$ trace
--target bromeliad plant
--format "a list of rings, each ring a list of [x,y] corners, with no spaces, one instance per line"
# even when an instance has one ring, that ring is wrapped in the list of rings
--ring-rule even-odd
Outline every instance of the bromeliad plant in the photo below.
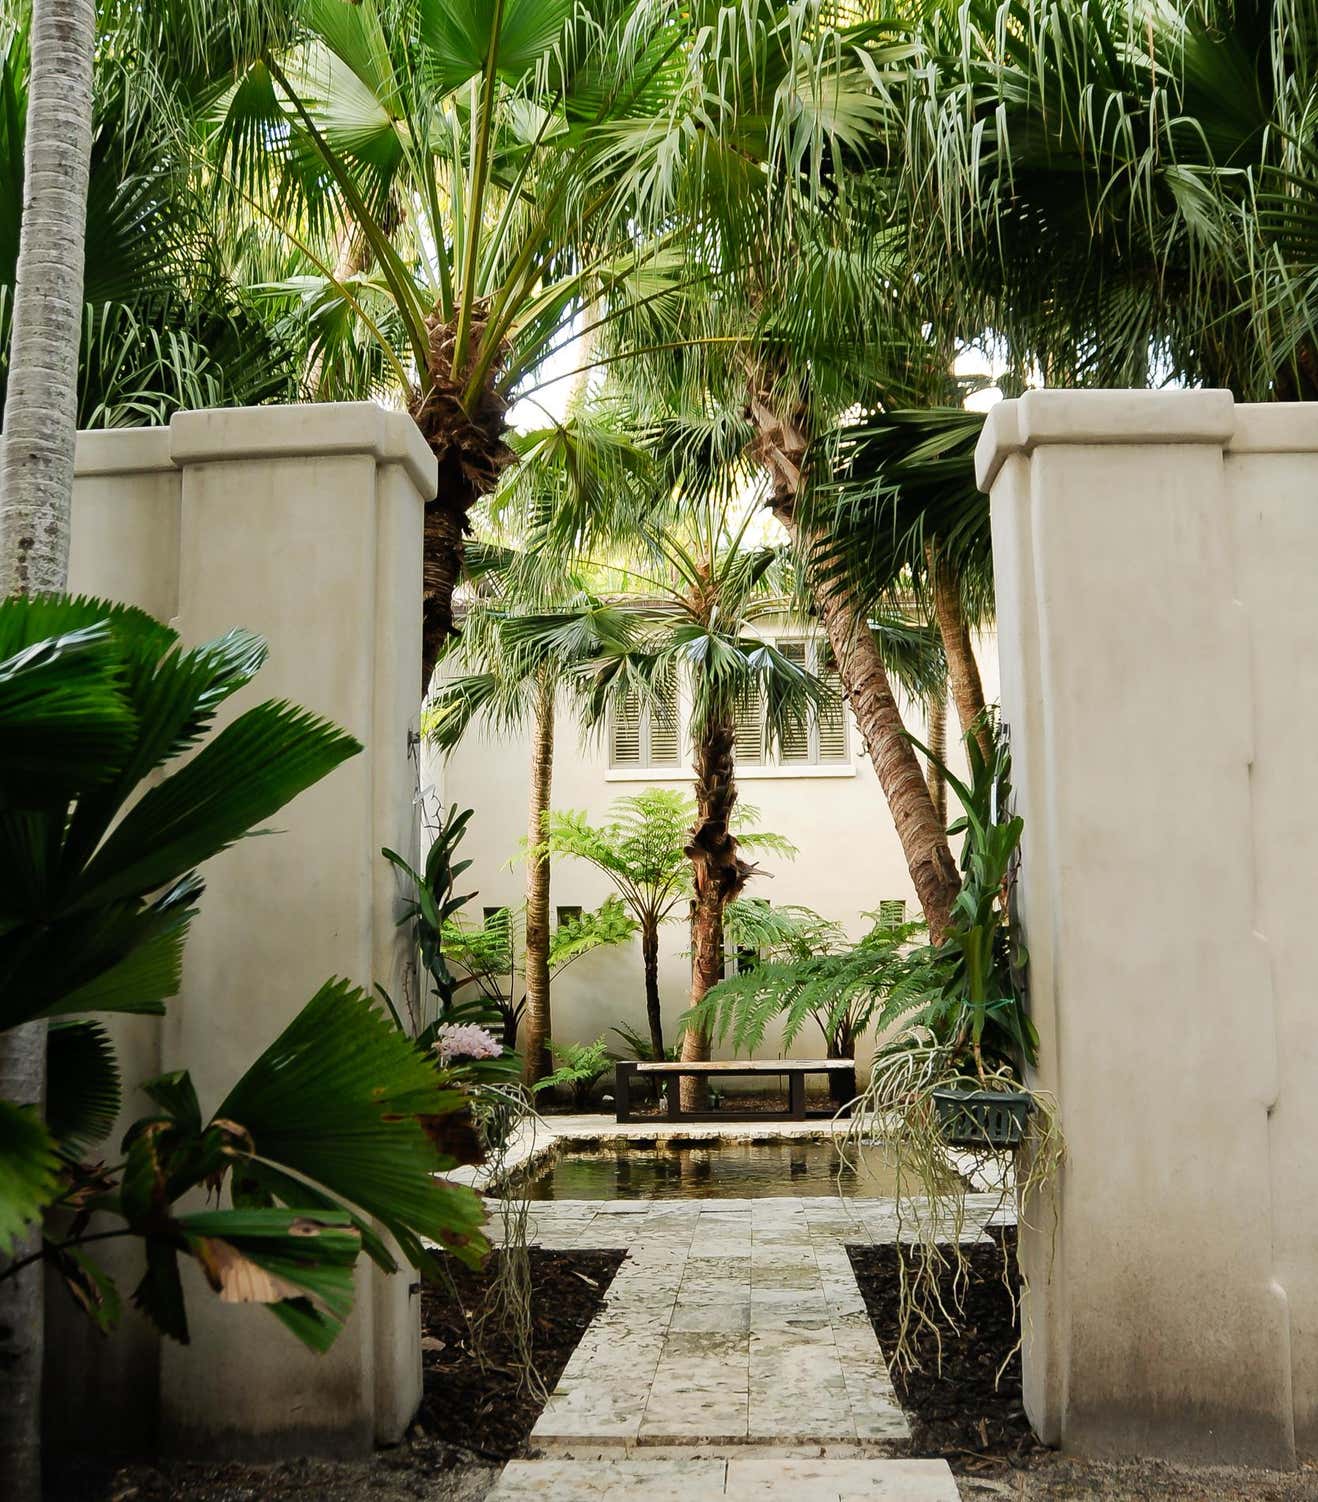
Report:
[[[458,1099],[439,1067],[392,1026],[367,997],[343,981],[329,981],[208,1116],[185,1069],[142,1084],[156,1111],[130,1128],[118,1150],[96,1157],[121,1108],[121,1086],[112,1038],[93,1014],[161,1014],[179,986],[184,939],[204,887],[196,867],[238,840],[361,748],[342,730],[284,702],[259,703],[211,735],[216,712],[264,662],[265,643],[242,630],[186,651],[173,631],[134,609],[87,599],[40,597],[0,601],[0,1029],[45,1028],[49,1081],[44,1106],[0,1100],[0,1257],[45,1217],[47,1238],[0,1273],[6,1279],[37,1258],[51,1262],[102,1329],[119,1318],[120,1293],[89,1250],[99,1240],[133,1237],[143,1245],[144,1269],[132,1300],[167,1336],[189,1337],[179,1259],[193,1257],[222,1301],[263,1303],[312,1349],[330,1346],[353,1304],[353,1268],[362,1250],[391,1272],[397,1257],[372,1222],[417,1266],[437,1243],[474,1262],[486,1249],[478,1198],[435,1177],[447,1165],[422,1126],[452,1111]],[[229,1207],[182,1211],[179,1200],[200,1188],[229,1194]]]
[[[877,1138],[894,1160],[901,1237],[919,1245],[919,1255],[900,1260],[900,1327],[894,1358],[905,1366],[915,1364],[911,1337],[922,1328],[940,1339],[943,1327],[956,1325],[960,1305],[940,1292],[940,1279],[949,1266],[966,1273],[961,1242],[975,1238],[1013,1194],[1019,1216],[1028,1219],[1056,1175],[1065,1152],[1054,1101],[1044,1093],[1025,1089],[1025,1071],[1037,1061],[1038,1037],[1023,1003],[1025,956],[1012,930],[1009,899],[1024,821],[1010,813],[1010,752],[1004,733],[992,722],[987,727],[988,754],[974,730],[964,738],[970,775],[968,783],[941,768],[964,811],[948,833],[964,835],[961,862],[963,883],[941,944],[926,953],[931,984],[928,998],[906,1016],[904,1030],[877,1054],[848,1137],[852,1146]],[[968,1179],[971,1174],[999,1200],[977,1210],[969,1230]]]

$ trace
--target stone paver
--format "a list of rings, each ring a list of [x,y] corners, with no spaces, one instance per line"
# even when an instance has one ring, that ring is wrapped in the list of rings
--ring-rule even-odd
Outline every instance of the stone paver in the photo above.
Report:
[[[549,1248],[623,1247],[629,1254],[610,1287],[607,1304],[579,1343],[532,1434],[532,1444],[551,1452],[614,1447],[623,1454],[691,1446],[842,1447],[847,1453],[891,1451],[909,1438],[908,1424],[898,1404],[845,1250],[847,1244],[893,1240],[898,1232],[893,1206],[885,1200],[753,1199],[749,1200],[544,1202],[531,1205],[529,1238]],[[971,1196],[972,1213],[988,1216],[997,1199]]]
[[[554,1502],[707,1502],[881,1502],[957,1502],[958,1492],[951,1472],[943,1460],[891,1459],[881,1461],[749,1456],[723,1459],[625,1459],[603,1462],[540,1460],[510,1462],[486,1502],[529,1502],[551,1496]]]

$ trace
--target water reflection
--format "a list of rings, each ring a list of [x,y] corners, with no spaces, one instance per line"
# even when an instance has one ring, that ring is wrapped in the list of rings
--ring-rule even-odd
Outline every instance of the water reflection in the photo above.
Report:
[[[896,1193],[895,1173],[881,1146],[869,1146],[858,1160],[844,1163],[832,1142],[793,1139],[759,1143],[646,1141],[625,1146],[567,1152],[537,1174],[524,1187],[532,1200],[575,1199],[662,1199],[677,1198],[819,1196],[842,1194],[861,1197],[891,1197]]]

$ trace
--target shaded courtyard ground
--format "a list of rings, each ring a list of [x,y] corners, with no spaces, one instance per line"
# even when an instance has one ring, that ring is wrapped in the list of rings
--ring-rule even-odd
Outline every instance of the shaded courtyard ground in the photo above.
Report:
[[[452,1287],[428,1289],[424,1307],[425,1400],[406,1442],[360,1463],[299,1461],[275,1465],[151,1463],[68,1477],[48,1494],[54,1502],[481,1502],[500,1479],[503,1459],[537,1453],[529,1434],[543,1403],[517,1382],[518,1352],[489,1326],[491,1278],[457,1270]],[[1318,1502],[1318,1470],[1283,1473],[1178,1468],[1157,1462],[1090,1463],[1066,1459],[1035,1443],[1020,1406],[1018,1360],[1008,1361],[1000,1384],[993,1381],[1015,1342],[1012,1296],[1002,1281],[1000,1248],[985,1243],[974,1256],[963,1338],[945,1337],[942,1377],[929,1362],[923,1372],[894,1374],[894,1390],[911,1423],[913,1441],[899,1454],[945,1457],[953,1467],[962,1502],[1007,1498],[1027,1502]],[[542,1210],[548,1247],[533,1248],[530,1283],[534,1358],[542,1389],[553,1388],[597,1312],[611,1323],[625,1317],[630,1294],[608,1290],[624,1259],[618,1232],[650,1214],[634,1201],[620,1217],[596,1205]],[[895,1334],[896,1248],[876,1234],[869,1245],[849,1244],[846,1252],[880,1345],[889,1350]],[[484,1321],[484,1364],[473,1358],[471,1331]],[[731,1231],[716,1209],[708,1224],[722,1243]],[[799,1213],[832,1218],[826,1202],[817,1202]],[[693,1441],[680,1454],[696,1458],[714,1449]],[[775,1256],[781,1256],[782,1226],[774,1224]],[[696,1242],[693,1251],[717,1254],[718,1246]],[[813,1489],[801,1502],[819,1502]],[[615,1250],[596,1249],[611,1238]],[[610,1339],[627,1338],[617,1327]]]

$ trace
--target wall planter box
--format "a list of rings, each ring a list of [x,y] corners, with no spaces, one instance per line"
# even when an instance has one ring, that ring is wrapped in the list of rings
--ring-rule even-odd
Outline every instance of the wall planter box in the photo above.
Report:
[[[932,1094],[944,1138],[952,1146],[1015,1148],[1020,1145],[1034,1103],[1029,1093],[1024,1091],[964,1091],[951,1088],[934,1089]]]

